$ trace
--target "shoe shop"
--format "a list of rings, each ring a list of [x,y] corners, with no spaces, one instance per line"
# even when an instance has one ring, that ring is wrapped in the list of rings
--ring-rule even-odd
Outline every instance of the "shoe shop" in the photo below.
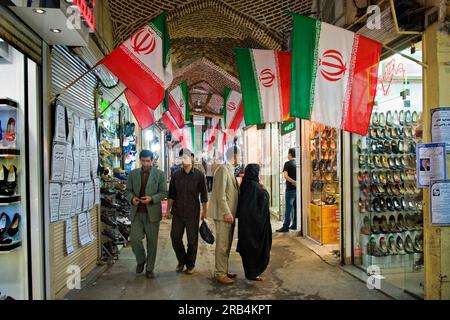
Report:
[[[379,80],[372,117],[367,136],[352,135],[352,213],[353,264],[365,270],[375,265],[380,267],[386,283],[404,290],[418,297],[423,297],[424,270],[423,237],[423,199],[422,190],[416,187],[417,176],[416,167],[416,144],[422,142],[422,131],[423,90],[422,67],[418,64],[399,55],[395,54],[382,60],[379,67]],[[422,61],[421,43],[417,43],[413,55],[416,60]],[[403,53],[411,55],[410,48]]]
[[[341,249],[341,197],[340,197],[342,182],[341,181],[341,134],[340,130],[310,121],[302,121],[302,128],[303,154],[301,168],[302,166],[302,207],[303,221],[305,225],[304,229],[304,235],[309,239],[322,246],[321,251],[333,252],[338,255]]]
[[[0,78],[0,267],[0,300],[42,298],[44,285],[42,276],[44,263],[42,236],[43,231],[42,218],[42,195],[40,190],[42,174],[42,160],[35,155],[42,155],[41,144],[36,143],[41,134],[40,118],[43,62],[42,49],[42,39],[14,15],[1,6],[0,33],[0,74],[9,76]]]

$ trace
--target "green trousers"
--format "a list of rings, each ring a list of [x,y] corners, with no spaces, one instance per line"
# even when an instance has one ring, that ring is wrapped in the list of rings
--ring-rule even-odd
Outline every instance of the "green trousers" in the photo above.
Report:
[[[146,262],[146,271],[153,271],[155,263],[157,250],[157,244],[160,222],[150,222],[147,214],[137,212],[133,221],[132,221],[130,234],[132,250],[135,255],[137,263],[140,264]],[[143,243],[144,236],[146,237],[147,243],[147,256],[144,248]]]

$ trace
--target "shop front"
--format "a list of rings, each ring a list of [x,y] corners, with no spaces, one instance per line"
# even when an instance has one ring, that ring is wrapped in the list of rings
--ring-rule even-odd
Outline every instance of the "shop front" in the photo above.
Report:
[[[41,299],[45,298],[44,267],[45,254],[43,244],[43,213],[41,187],[42,171],[42,160],[38,155],[42,154],[40,139],[41,133],[40,115],[42,92],[42,39],[37,36],[5,7],[0,7],[0,170],[0,300],[17,299]]]
[[[422,190],[417,188],[416,155],[416,144],[422,141],[421,115],[423,108],[423,83],[421,66],[397,54],[382,61],[379,68],[379,80],[376,99],[367,136],[352,135],[352,158],[351,162],[352,182],[352,256],[353,264],[369,273],[376,269],[384,278],[384,283],[419,297],[424,297],[423,199]],[[420,61],[421,55],[420,45],[416,45],[417,50],[412,56]]]

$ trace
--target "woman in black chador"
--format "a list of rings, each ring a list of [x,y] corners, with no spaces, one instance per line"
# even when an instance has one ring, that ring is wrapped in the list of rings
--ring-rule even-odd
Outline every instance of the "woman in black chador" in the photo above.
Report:
[[[259,183],[259,165],[255,164],[250,164],[246,167],[244,176],[240,188],[240,193],[237,211],[238,225],[238,239],[237,250],[241,256],[246,278],[250,280],[262,281],[260,275],[265,271],[270,259],[270,253],[272,242],[272,231],[270,222],[269,201],[269,194],[262,184]]]

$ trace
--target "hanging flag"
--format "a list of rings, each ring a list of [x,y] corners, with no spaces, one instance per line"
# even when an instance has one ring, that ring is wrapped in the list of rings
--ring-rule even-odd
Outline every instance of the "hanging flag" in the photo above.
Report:
[[[267,50],[235,48],[243,99],[245,124],[249,125],[274,122],[280,122],[289,118],[291,69],[291,54],[286,52]]]
[[[191,125],[186,125],[181,131],[180,138],[180,142],[183,148],[187,148],[188,149],[195,154],[197,154],[196,145],[196,141],[195,126]]]
[[[380,43],[341,28],[307,17],[294,14],[293,19],[292,76],[292,100],[290,112],[292,116],[317,122],[333,127],[363,135],[367,135],[377,85],[378,65],[382,47]]]
[[[231,89],[226,87],[224,90],[224,102],[223,111],[222,130],[227,130],[231,135],[235,135],[241,124],[243,119],[244,113],[243,103],[241,94]]]
[[[171,90],[167,97],[168,99],[168,110],[180,128],[184,127],[185,123],[190,122],[190,117],[188,101],[188,89],[186,81],[184,81],[179,85]]]
[[[153,109],[157,108],[164,98],[165,90],[170,86],[173,77],[170,56],[169,36],[166,21],[166,13],[164,12],[146,25],[124,42],[110,54],[96,64],[103,64],[111,72],[144,103]]]
[[[227,139],[228,135],[224,132],[223,131],[219,131],[218,134],[217,139],[215,143],[215,149],[217,150],[218,156],[219,158],[223,158],[224,154],[225,144],[227,143]]]
[[[211,118],[209,122],[209,127],[206,132],[207,132],[207,150],[210,151],[212,150],[216,141],[219,131],[219,119],[217,118]]]
[[[169,112],[164,112],[161,119],[164,124],[171,133],[174,139],[175,140],[180,141],[180,129],[175,121]]]
[[[146,104],[143,103],[133,92],[128,89],[126,89],[124,93],[127,100],[130,108],[134,116],[137,121],[139,126],[143,129],[147,128],[154,124],[156,121],[151,111]]]

